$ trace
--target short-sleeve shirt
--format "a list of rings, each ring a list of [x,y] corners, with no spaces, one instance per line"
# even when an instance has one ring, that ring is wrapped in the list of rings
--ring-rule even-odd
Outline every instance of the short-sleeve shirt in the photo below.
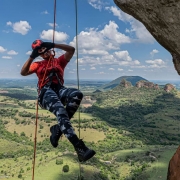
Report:
[[[52,71],[55,71],[62,85],[64,84],[64,70],[68,62],[64,57],[64,55],[62,55],[58,58],[55,58],[49,62],[49,60],[44,60],[37,62],[35,62],[30,65],[30,69],[29,69],[31,73],[36,73],[36,74],[38,78],[38,87],[41,88],[51,80],[48,77]],[[58,80],[56,76],[53,76],[52,81],[53,83],[58,84]]]

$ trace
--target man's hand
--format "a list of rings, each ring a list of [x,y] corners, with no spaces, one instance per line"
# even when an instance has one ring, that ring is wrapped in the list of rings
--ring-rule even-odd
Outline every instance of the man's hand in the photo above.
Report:
[[[31,54],[30,57],[34,59],[40,55],[39,51],[38,53],[39,47],[38,47],[34,49]]]
[[[54,48],[54,43],[48,42],[43,42],[41,45],[41,47],[46,47],[47,48],[46,52],[47,51],[51,49]]]

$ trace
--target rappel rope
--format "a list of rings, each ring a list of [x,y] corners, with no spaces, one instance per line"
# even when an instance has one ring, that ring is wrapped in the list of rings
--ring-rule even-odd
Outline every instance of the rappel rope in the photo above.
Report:
[[[79,89],[79,72],[78,57],[78,11],[77,0],[75,0],[75,9],[76,23],[76,49],[77,63],[77,81],[78,91]],[[78,114],[78,120],[79,118],[78,123],[79,138],[80,140],[80,107],[79,105]],[[78,180],[80,177],[80,180],[81,180],[81,164],[79,161],[79,176]]]
[[[37,98],[36,107],[36,115],[35,128],[34,143],[34,148],[33,163],[32,178],[32,180],[34,180],[35,168],[36,153],[37,139],[37,133],[38,117],[38,100]],[[42,87],[43,83],[44,82],[47,71],[47,69],[49,65],[50,61],[54,59],[55,53],[54,48],[53,51],[53,56],[52,53],[48,61],[45,71],[40,87]],[[53,42],[54,44],[55,29],[55,25],[56,9],[56,0],[54,0],[54,22],[53,37]],[[40,91],[39,89],[38,92],[38,96],[40,92]]]
[[[35,168],[36,153],[37,139],[37,133],[38,117],[38,100],[37,98],[36,107],[36,116],[35,127],[34,144],[34,150],[33,161],[32,165],[33,163],[32,174],[32,180],[34,180]],[[75,0],[75,5],[76,21],[76,48],[77,64],[77,81],[78,91],[79,89],[79,77],[78,60],[78,35],[77,37],[78,32],[77,27],[78,27],[77,18],[77,0]],[[42,87],[43,83],[44,82],[47,71],[47,69],[49,65],[50,61],[54,59],[55,53],[54,48],[53,51],[53,55],[52,53],[48,61],[45,71],[40,87]],[[53,42],[54,44],[55,34],[56,18],[56,0],[54,0],[54,17],[53,34]],[[78,112],[79,124],[78,122],[79,126],[79,139],[80,137],[80,109],[78,110],[79,114]],[[81,165],[79,161],[79,175],[81,179]],[[38,96],[40,92],[39,91],[38,89]]]

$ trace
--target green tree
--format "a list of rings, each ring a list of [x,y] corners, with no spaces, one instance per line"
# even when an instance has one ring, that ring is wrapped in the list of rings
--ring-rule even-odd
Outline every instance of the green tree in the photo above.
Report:
[[[63,172],[69,172],[69,166],[68,165],[64,165],[63,168]]]

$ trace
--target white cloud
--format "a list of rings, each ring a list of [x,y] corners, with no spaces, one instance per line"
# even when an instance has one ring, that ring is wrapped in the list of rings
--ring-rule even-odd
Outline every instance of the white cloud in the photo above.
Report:
[[[8,50],[6,49],[1,46],[0,47],[0,53],[2,53],[6,51]]]
[[[109,68],[110,71],[114,71],[116,69],[112,68]]]
[[[112,7],[107,7],[104,9],[108,10],[113,13],[114,16],[118,17],[119,20],[124,21],[128,21],[133,20],[133,17],[129,15],[126,13],[125,13],[118,8],[114,6],[110,6]]]
[[[27,21],[21,21],[13,23],[11,22],[7,22],[7,25],[11,26],[13,28],[13,32],[23,34],[21,35],[26,35],[31,28],[31,27]]]
[[[145,27],[142,23],[134,19],[134,20],[130,22],[131,26],[131,32],[135,32],[136,36],[140,42],[145,43],[152,43],[156,40],[154,38]]]
[[[117,58],[118,60],[125,61],[132,61],[132,59],[129,55],[129,52],[127,51],[117,51],[119,52],[114,52],[114,54]]]
[[[74,74],[76,72],[70,71],[67,73]]]
[[[52,41],[53,39],[53,29],[48,29],[50,30],[45,31],[47,30],[43,30],[40,35],[40,38],[46,40]],[[66,33],[62,32],[55,31],[55,42],[65,42],[68,38],[69,37]]]
[[[101,31],[105,37],[109,38],[111,40],[115,41],[120,44],[126,43],[130,43],[130,38],[127,36],[117,31],[118,27],[119,28],[117,24],[113,21],[109,21],[109,24],[104,26],[106,27]]]
[[[32,51],[28,51],[27,53],[26,51],[26,55],[31,55]]]
[[[166,63],[161,59],[157,59],[153,60],[148,60],[144,61],[148,64],[152,64],[147,67],[154,68],[161,68],[165,67]]]
[[[50,27],[54,27],[54,23],[47,23]],[[59,24],[55,23],[55,27],[58,27],[58,25]]]
[[[83,49],[81,53],[83,54],[96,55],[106,55],[109,53],[107,51],[103,50],[99,50],[95,49],[89,50]]]
[[[123,71],[123,69],[119,68],[118,67],[118,71]]]
[[[105,74],[105,72],[98,72],[100,73],[96,73],[99,74]]]
[[[106,55],[110,54],[107,52],[110,50],[117,50],[121,44],[128,43],[130,43],[130,38],[119,32],[118,31],[118,26],[115,22],[111,21],[108,22],[110,23],[106,25],[105,24],[104,29],[100,30],[92,28],[91,28],[86,31],[81,31],[78,36],[78,41],[79,53],[81,54],[100,55]],[[76,38],[74,37],[73,41],[69,44],[75,47],[76,45]]]
[[[2,56],[3,59],[12,59],[12,57],[8,56]]]
[[[140,62],[137,60],[135,60],[134,63],[136,65],[140,65]]]
[[[129,72],[132,72],[134,70],[128,69]]]
[[[139,66],[138,66],[134,65],[136,66],[131,66],[131,68],[138,69],[140,69],[147,68],[147,67],[143,65]]]
[[[88,0],[88,3],[93,7],[96,9],[101,10],[102,9],[104,4],[102,0]]]
[[[60,50],[55,48],[55,56],[59,57],[60,56],[65,53],[63,50]]]
[[[43,14],[49,14],[47,10],[46,10],[41,13]]]
[[[80,70],[84,70],[83,71],[87,69],[83,68]]]
[[[9,33],[9,30],[4,30],[1,32],[8,33]]]
[[[153,49],[150,53],[153,58],[154,54],[158,53],[159,51],[155,49]]]
[[[146,63],[153,64],[165,65],[164,64],[166,63],[161,59],[157,59],[153,60],[146,60]]]
[[[13,50],[11,50],[6,53],[9,55],[17,55],[19,53]]]
[[[94,67],[89,68],[92,70],[93,70],[97,69]]]
[[[156,40],[154,38],[149,32],[143,24],[131,16],[125,13],[121,10],[114,6],[110,6],[112,7],[107,7],[104,9],[108,10],[113,13],[114,16],[118,17],[118,19],[124,22],[129,22],[131,26],[131,28],[130,29],[126,29],[126,33],[134,33],[136,36],[137,40],[143,43],[152,43]]]
[[[11,26],[12,25],[12,21],[11,23],[10,21],[5,24]]]

